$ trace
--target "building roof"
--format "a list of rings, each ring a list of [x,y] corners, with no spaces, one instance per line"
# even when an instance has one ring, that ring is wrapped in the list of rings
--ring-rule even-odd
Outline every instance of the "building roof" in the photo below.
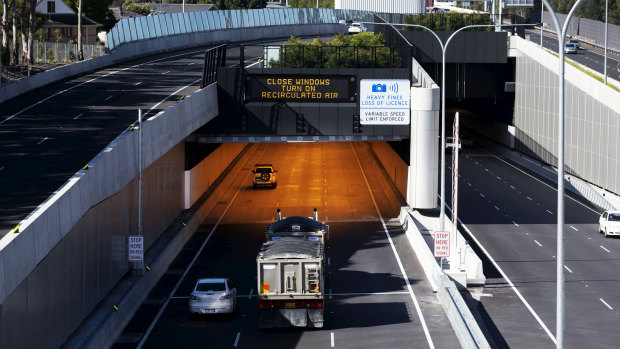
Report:
[[[78,26],[78,16],[73,14],[46,14],[42,16],[46,19],[45,20],[42,27],[51,27],[74,26]],[[82,15],[82,26],[100,26],[100,24]]]
[[[153,15],[159,14],[182,13],[183,11],[183,4],[159,4],[149,3],[150,8]],[[194,12],[213,11],[219,9],[213,4],[185,4],[185,12]]]
[[[110,7],[109,9],[111,10],[116,21],[118,21],[124,18],[129,18],[140,17],[144,15],[135,12],[129,11],[125,8],[122,9],[122,13],[120,7]]]

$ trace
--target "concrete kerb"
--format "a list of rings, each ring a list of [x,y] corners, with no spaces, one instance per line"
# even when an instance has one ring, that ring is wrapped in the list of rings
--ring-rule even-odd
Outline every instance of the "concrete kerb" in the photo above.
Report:
[[[455,283],[448,278],[441,270],[427,244],[418,228],[418,224],[423,225],[414,216],[414,214],[406,207],[401,207],[399,220],[414,251],[418,260],[422,266],[426,276],[437,295],[444,310],[453,328],[462,348],[491,348],[481,329],[464,300]]]
[[[112,346],[148,295],[150,291],[164,274],[175,258],[217,203],[223,186],[218,186],[219,191],[215,190],[204,200],[200,202],[188,212],[181,215],[162,235],[155,245],[150,248],[145,257],[145,266],[149,266],[150,270],[143,276],[133,276],[128,273],[106,297],[101,301],[97,307],[63,345],[62,348],[89,349],[107,348]],[[243,165],[247,147],[245,147],[222,173],[223,174]],[[114,306],[118,307],[118,311],[114,310]],[[221,174],[220,181],[224,178]]]

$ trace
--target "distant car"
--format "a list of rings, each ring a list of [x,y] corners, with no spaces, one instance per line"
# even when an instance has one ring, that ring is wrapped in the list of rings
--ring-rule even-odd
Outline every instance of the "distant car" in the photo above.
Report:
[[[368,31],[367,30],[367,29],[362,23],[356,22],[352,22],[354,23],[351,23],[348,29],[348,33],[351,34],[355,34]]]
[[[567,41],[567,43],[572,44],[573,44],[578,48],[576,49],[581,49],[580,42],[579,40],[575,39],[571,39]]]
[[[254,175],[253,182],[253,189],[261,186],[265,186],[273,188],[277,188],[277,173],[278,171],[273,168],[272,164],[255,164],[253,171]]]
[[[232,314],[236,306],[236,295],[237,293],[236,286],[231,283],[230,279],[224,278],[203,278],[198,280],[190,296],[189,305],[189,309],[190,315],[194,316],[200,314]]]
[[[574,44],[566,42],[564,49],[564,53],[577,53],[577,46]]]
[[[606,211],[599,217],[599,231],[605,235],[605,237],[616,236],[620,235],[620,211]]]

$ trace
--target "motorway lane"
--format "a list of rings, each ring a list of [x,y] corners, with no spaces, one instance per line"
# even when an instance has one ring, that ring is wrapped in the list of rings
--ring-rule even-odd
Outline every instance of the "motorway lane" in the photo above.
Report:
[[[486,265],[485,272],[490,271],[484,292],[488,297],[481,297],[479,308],[491,317],[486,320],[501,347],[523,347],[547,348],[555,346],[545,328],[555,335],[556,260],[556,195],[555,186],[530,176],[499,158],[486,153],[471,151],[460,159],[460,218],[494,259],[540,318],[542,323],[538,322],[509,286],[507,281]],[[565,231],[566,322],[565,339],[566,347],[615,347],[620,335],[608,324],[618,322],[620,298],[617,294],[620,283],[617,271],[620,266],[620,239],[605,239],[598,234],[598,212],[587,203],[567,197],[565,201],[566,222]]]
[[[581,45],[582,48],[575,54],[565,54],[565,57],[588,67],[602,74],[604,73],[604,50],[594,47],[582,42]],[[620,81],[620,56],[619,56],[608,51],[607,64],[607,73],[610,78]],[[556,37],[546,33],[543,37],[543,47],[558,53],[558,42]],[[532,30],[526,30],[526,34],[530,36],[530,40],[540,45],[540,31]]]
[[[435,347],[440,348],[458,347],[458,342],[442,309],[395,218],[402,201],[386,181],[374,158],[369,155],[367,144],[335,143],[292,143],[288,144],[255,144],[247,158],[227,175],[227,193],[218,199],[218,205],[179,255],[128,325],[113,348],[139,348],[140,339],[144,341],[142,348],[195,347],[220,348],[229,347],[252,348],[323,348],[327,347],[358,348],[385,346],[396,348],[422,348],[430,346],[422,324],[421,313]],[[328,260],[327,266],[325,327],[319,330],[291,329],[257,330],[256,279],[256,254],[264,239],[265,226],[276,219],[276,208],[281,208],[283,216],[310,215],[316,206],[320,220],[326,220],[330,227],[330,238],[326,245]],[[187,308],[187,298],[197,278],[217,275],[232,278],[238,285],[238,310],[232,317],[208,317],[191,321]],[[252,189],[249,173],[255,162],[273,163],[279,171],[278,187],[274,189]],[[395,255],[373,204],[373,196],[383,217],[420,309],[416,305],[408,291]],[[184,279],[180,277],[211,230],[212,235]],[[170,294],[169,301],[147,337],[148,328]],[[358,158],[370,185],[370,191],[358,163]],[[176,282],[180,287],[171,293]],[[218,218],[223,215],[223,219],[218,226]]]
[[[204,48],[181,51],[143,58],[50,85],[0,104],[0,238],[13,228],[73,175],[90,161],[108,144],[137,120],[137,109],[143,108],[145,117],[152,117],[159,111],[198,89],[202,72]],[[255,62],[262,54],[261,47],[251,46],[246,49],[245,56],[248,62]],[[239,66],[239,48],[229,48],[226,65]]]

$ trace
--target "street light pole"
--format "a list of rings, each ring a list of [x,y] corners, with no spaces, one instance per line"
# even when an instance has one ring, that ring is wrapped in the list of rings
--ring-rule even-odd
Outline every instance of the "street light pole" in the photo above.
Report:
[[[540,44],[541,50],[543,47],[543,38],[544,20],[544,5],[542,1],[542,0],[541,1],[541,16],[540,23],[541,21],[540,32]]]
[[[605,19],[605,31],[604,58],[604,82],[606,86],[607,84],[607,49],[608,29],[608,0],[606,0]]]

